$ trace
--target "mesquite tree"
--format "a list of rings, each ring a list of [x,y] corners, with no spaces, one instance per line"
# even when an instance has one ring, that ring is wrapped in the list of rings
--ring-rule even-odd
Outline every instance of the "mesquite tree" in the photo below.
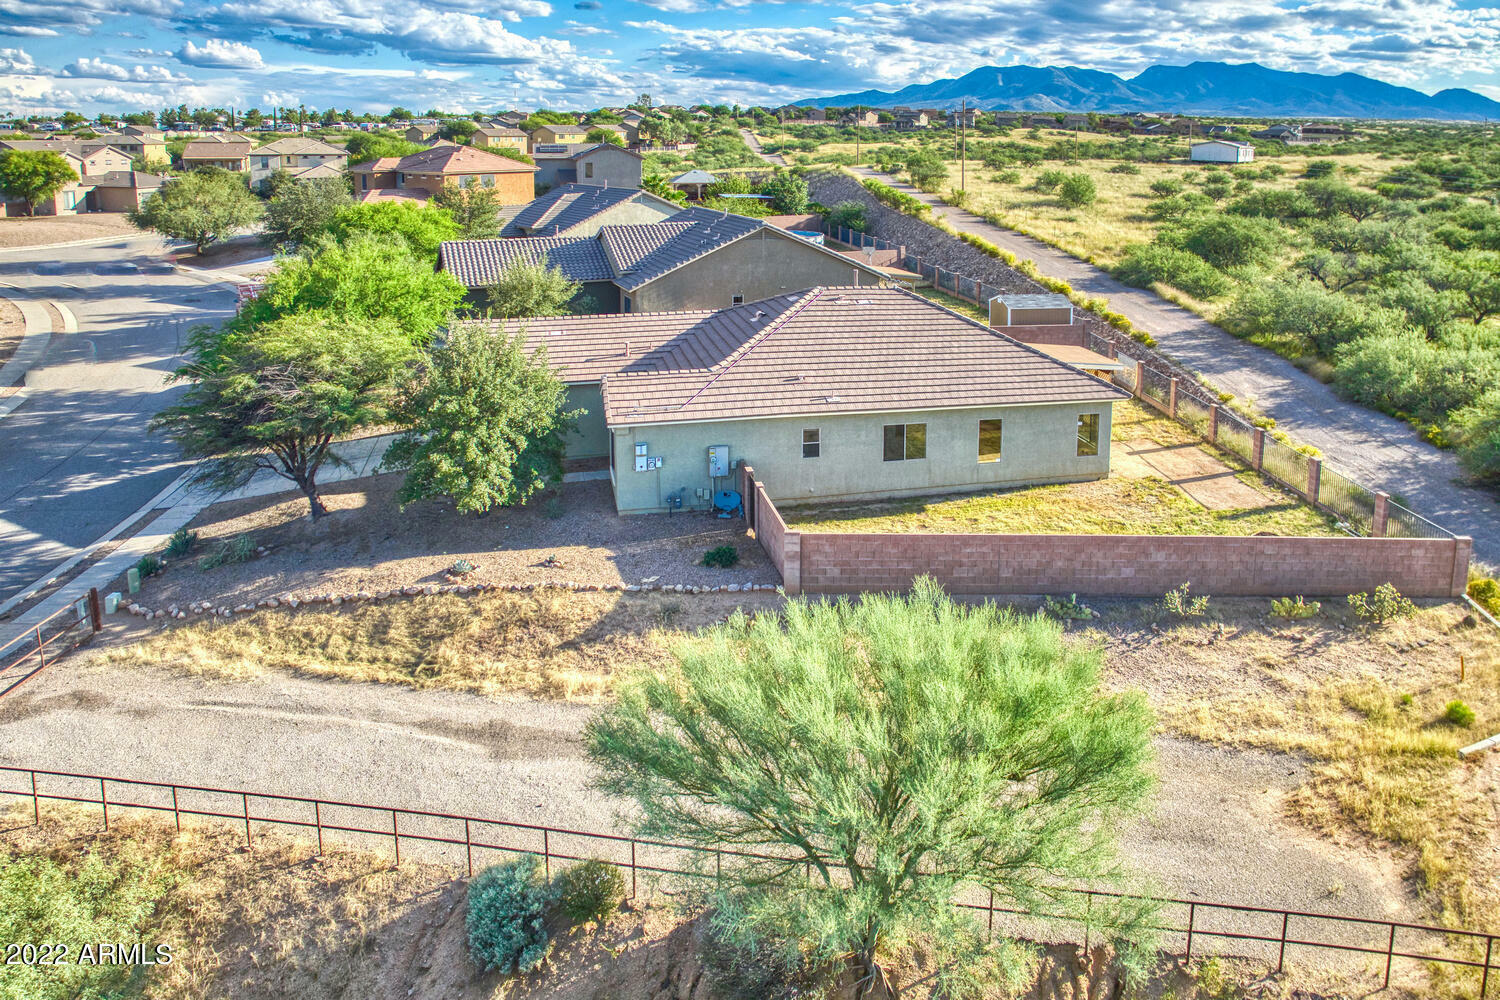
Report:
[[[1106,694],[1099,687],[1099,648],[1065,641],[1057,622],[985,606],[955,604],[931,579],[920,579],[909,595],[868,595],[857,602],[792,600],[780,615],[736,616],[675,646],[676,668],[639,677],[586,730],[589,755],[601,768],[600,788],[638,804],[641,835],[708,848],[735,849],[785,860],[724,862],[722,902],[740,928],[764,941],[783,940],[819,961],[852,963],[860,996],[896,994],[885,967],[887,956],[913,940],[939,946],[959,940],[951,899],[965,885],[990,890],[1008,906],[1056,909],[1077,898],[1063,887],[1117,885],[1125,873],[1113,855],[1115,833],[1149,796],[1152,718],[1140,693]],[[1128,915],[1094,902],[1093,918],[1118,929]]]

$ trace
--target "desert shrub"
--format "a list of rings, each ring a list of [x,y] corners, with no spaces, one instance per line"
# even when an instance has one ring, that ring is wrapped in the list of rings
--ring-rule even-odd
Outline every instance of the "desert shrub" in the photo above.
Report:
[[[465,576],[475,571],[476,567],[470,560],[460,558],[449,567],[447,571],[450,575],[459,576]]]
[[[246,533],[232,539],[221,542],[212,552],[199,560],[199,568],[205,570],[213,569],[223,565],[237,564],[247,562],[253,557],[255,550],[253,539]]]
[[[158,573],[163,569],[163,562],[154,555],[148,554],[141,557],[135,567],[143,580]]]
[[[1114,174],[1137,175],[1141,172],[1139,166],[1133,163],[1127,162],[1122,162],[1116,164],[1110,168],[1109,172]]]
[[[1339,387],[1350,398],[1364,405],[1437,423],[1445,419],[1448,414],[1479,403],[1490,386],[1500,379],[1500,357],[1491,349],[1460,350],[1436,345],[1414,331],[1395,335],[1360,338],[1335,350],[1335,374]]]
[[[1089,175],[1082,173],[1071,173],[1058,186],[1058,197],[1064,205],[1070,207],[1082,207],[1093,203],[1097,197],[1097,189],[1094,181]]]
[[[1210,600],[1208,596],[1190,596],[1190,583],[1186,582],[1179,587],[1166,593],[1162,602],[1162,607],[1167,613],[1180,618],[1197,617],[1205,614]]]
[[[1452,725],[1464,728],[1471,726],[1476,720],[1477,716],[1473,709],[1461,700],[1453,700],[1446,705],[1443,717],[1445,721]]]
[[[1500,583],[1492,578],[1480,575],[1471,576],[1467,589],[1468,596],[1492,615],[1500,615]]]
[[[1096,617],[1096,613],[1085,604],[1079,601],[1076,592],[1065,598],[1055,599],[1049,596],[1045,597],[1044,608],[1045,612],[1061,620],[1088,620]]]
[[[1149,189],[1154,196],[1161,198],[1170,197],[1182,193],[1184,186],[1180,180],[1173,178],[1161,178],[1151,183]]]
[[[1292,221],[1309,218],[1317,214],[1317,207],[1303,191],[1291,189],[1261,189],[1246,193],[1229,204],[1226,208],[1228,212],[1242,216],[1274,219],[1282,221]]]
[[[795,942],[771,940],[746,933],[735,921],[735,913],[716,910],[710,913],[700,926],[699,955],[717,994],[728,1000],[817,1000],[834,995],[827,970],[815,968],[803,955]]]
[[[1455,440],[1459,458],[1464,467],[1478,479],[1488,482],[1500,481],[1500,390],[1492,389],[1473,402],[1452,414],[1450,432]]]
[[[1399,618],[1408,617],[1416,613],[1416,608],[1413,602],[1402,596],[1392,584],[1386,583],[1377,587],[1372,595],[1363,592],[1349,595],[1347,599],[1353,613],[1361,621],[1377,625],[1382,625]]]
[[[616,912],[625,898],[625,882],[623,874],[617,866],[592,859],[574,865],[561,873],[555,881],[560,908],[565,916],[574,924],[586,922],[601,924]]]
[[[1160,244],[1138,244],[1128,248],[1121,261],[1112,271],[1124,283],[1138,287],[1148,287],[1159,281],[1201,299],[1209,299],[1225,294],[1230,288],[1230,281],[1206,261],[1193,253]]]
[[[1284,236],[1273,226],[1261,221],[1243,217],[1217,215],[1189,226],[1182,234],[1182,247],[1196,254],[1221,269],[1265,262],[1270,257]]]
[[[540,966],[549,952],[550,940],[545,925],[546,910],[553,900],[553,892],[538,870],[539,862],[535,855],[524,855],[514,861],[484,869],[469,883],[466,925],[471,955],[476,965],[485,971],[496,970],[506,973],[531,971]]]
[[[865,232],[868,225],[866,213],[866,206],[861,202],[851,200],[838,202],[828,214],[827,223],[830,230],[835,230],[840,227],[859,232]]]
[[[1250,285],[1231,303],[1220,321],[1229,329],[1242,336],[1284,337],[1309,341],[1321,354],[1330,355],[1341,345],[1372,336],[1394,335],[1402,330],[1404,324],[1401,316],[1393,310],[1370,306],[1350,296],[1333,293],[1309,281],[1292,279]]]
[[[188,555],[196,544],[197,534],[189,531],[186,526],[178,528],[170,537],[165,550],[166,556],[174,559]]]
[[[1019,171],[1014,169],[1005,169],[997,172],[994,176],[994,180],[998,183],[1013,185],[1018,184],[1021,179],[1021,175]]]
[[[1200,192],[1193,191],[1153,201],[1146,210],[1148,216],[1155,221],[1173,221],[1186,219],[1213,207],[1213,199]]]
[[[1055,169],[1049,169],[1038,174],[1032,185],[1035,190],[1042,192],[1051,192],[1057,190],[1066,179],[1068,175],[1063,171]]]
[[[1320,601],[1306,602],[1304,598],[1300,595],[1294,598],[1290,597],[1272,599],[1272,615],[1292,620],[1300,620],[1310,618],[1318,614],[1321,606]]]
[[[702,561],[702,565],[726,569],[735,566],[739,560],[738,552],[733,545],[720,545],[706,551]]]
[[[1336,165],[1333,160],[1315,160],[1308,162],[1304,170],[1304,176],[1311,179],[1326,177],[1334,172]]]

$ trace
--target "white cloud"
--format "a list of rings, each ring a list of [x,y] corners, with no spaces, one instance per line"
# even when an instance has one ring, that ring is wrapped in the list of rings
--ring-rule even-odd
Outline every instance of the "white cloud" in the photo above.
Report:
[[[247,44],[219,39],[208,39],[201,47],[188,40],[176,54],[177,59],[186,64],[200,67],[250,70],[263,67],[263,60],[258,50]]]
[[[33,59],[25,50],[18,48],[0,48],[0,73],[9,74],[35,74],[41,71]]]

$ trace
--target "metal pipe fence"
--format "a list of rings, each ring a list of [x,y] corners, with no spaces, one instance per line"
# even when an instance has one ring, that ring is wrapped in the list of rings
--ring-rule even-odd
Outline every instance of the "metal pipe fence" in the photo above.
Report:
[[[429,848],[470,875],[487,860],[527,853],[541,857],[549,876],[554,866],[595,858],[615,864],[629,873],[632,899],[640,893],[640,879],[712,878],[722,874],[726,862],[777,866],[789,874],[805,869],[801,858],[729,848],[719,849],[481,817],[280,794],[119,778],[104,775],[0,766],[6,778],[0,796],[29,802],[38,825],[42,800],[99,807],[104,828],[126,811],[169,814],[180,832],[184,818],[242,826],[247,847],[253,848],[256,832],[278,827],[315,842],[321,855],[330,838],[356,846],[388,842],[399,866],[403,846]],[[1478,971],[1479,998],[1486,998],[1491,971],[1497,970],[1496,933],[1260,906],[1064,889],[1058,895],[1082,902],[1086,913],[1095,899],[1152,904],[1158,909],[1153,929],[1165,935],[1165,948],[1175,949],[1179,941],[1186,959],[1205,951],[1204,939],[1216,940],[1248,958],[1263,958],[1282,972],[1290,949],[1362,955],[1383,962],[1384,985],[1388,986],[1395,960],[1437,964]],[[1077,914],[1011,908],[982,891],[954,903],[974,915],[990,935],[1010,921],[1058,925],[1085,924]]]
[[[7,695],[38,674],[59,657],[102,628],[102,616],[98,591],[92,588],[74,603],[50,615],[0,651],[0,697]],[[86,633],[78,632],[85,624],[89,627]]]

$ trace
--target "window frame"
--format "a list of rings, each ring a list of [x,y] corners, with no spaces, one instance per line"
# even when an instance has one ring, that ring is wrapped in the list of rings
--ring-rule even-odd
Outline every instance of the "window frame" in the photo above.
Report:
[[[882,446],[882,458],[884,462],[905,461],[921,461],[926,459],[927,425],[925,421],[897,424],[883,425]],[[900,457],[891,457],[893,438],[891,432],[896,429],[900,429]],[[914,438],[920,443],[920,454],[914,454],[913,442]],[[912,428],[920,428],[916,435],[912,433]]]
[[[1003,430],[1004,418],[982,418],[978,419],[977,442],[977,461],[982,464],[995,464],[1001,462],[1003,455]],[[986,424],[993,424],[992,432],[997,438],[994,451],[990,453],[985,452]],[[985,457],[991,453],[993,457]]]
[[[802,459],[817,459],[821,457],[821,427],[802,428]],[[814,450],[809,454],[809,445]],[[813,435],[810,441],[808,434]]]
[[[1075,429],[1077,452],[1077,457],[1097,457],[1099,453],[1099,435],[1100,413],[1078,413]],[[1085,437],[1085,427],[1089,428],[1090,436]]]

